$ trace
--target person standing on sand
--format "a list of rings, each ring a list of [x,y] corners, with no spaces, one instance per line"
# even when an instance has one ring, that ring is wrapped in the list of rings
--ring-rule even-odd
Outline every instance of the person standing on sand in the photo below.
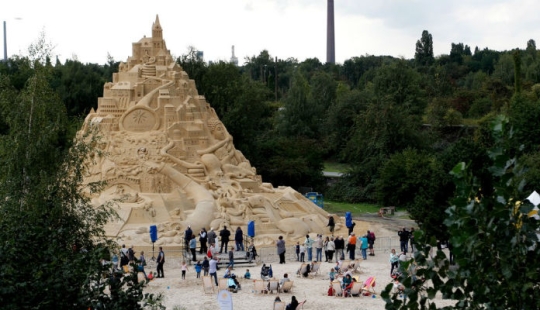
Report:
[[[407,254],[408,250],[408,245],[410,233],[407,231],[405,227],[402,227],[404,228],[400,231],[398,231],[398,235],[400,239],[400,247],[401,251],[405,254]]]
[[[196,245],[197,245],[195,236],[193,234],[191,237],[191,241],[190,239],[189,244],[190,251],[192,255],[192,261],[195,262],[196,262]]]
[[[223,249],[225,249],[225,251],[227,251],[229,239],[231,234],[229,230],[228,231],[227,226],[223,226],[225,227],[220,231],[220,238],[221,236],[220,245],[220,249],[219,254],[223,253]]]
[[[207,234],[207,241],[209,245],[211,245],[215,244],[215,243],[217,236],[215,232],[213,226]]]
[[[238,227],[235,233],[235,239],[236,251],[244,251],[243,238],[243,232],[241,228],[239,227]]]
[[[162,247],[159,247],[159,251],[157,259],[157,274],[156,278],[164,278],[164,272],[163,267],[165,260],[165,255],[163,251]]]
[[[334,232],[335,226],[335,221],[333,216],[331,215],[329,215],[328,218],[329,219],[328,222],[327,226],[329,227],[330,232],[332,235],[332,237]]]
[[[314,243],[313,239],[311,239],[309,235],[306,235],[306,238],[304,244],[307,250],[308,261],[312,261],[312,251],[313,243]]]
[[[286,247],[284,239],[283,241],[283,236],[279,236],[277,241],[276,242],[277,249],[277,253],[279,256],[279,263],[281,264],[285,264],[285,259]]]
[[[207,252],[207,233],[205,228],[202,228],[199,234],[200,250],[200,252],[198,253],[202,254]]]
[[[317,239],[315,240],[316,256],[315,260],[320,262],[321,260],[322,262],[322,254],[323,242],[322,235],[318,234],[317,235]]]
[[[213,257],[209,262],[209,271],[210,277],[213,277],[215,281],[216,286],[218,286],[217,271],[217,266],[218,260],[217,260]]]
[[[357,240],[354,232],[351,234],[348,239],[347,250],[349,253],[349,258],[350,260],[354,260],[355,259],[356,241]]]
[[[339,236],[335,239],[334,244],[335,242],[336,260],[336,261],[340,259],[343,260],[344,260],[345,257],[344,256],[345,242],[343,238],[343,236]]]

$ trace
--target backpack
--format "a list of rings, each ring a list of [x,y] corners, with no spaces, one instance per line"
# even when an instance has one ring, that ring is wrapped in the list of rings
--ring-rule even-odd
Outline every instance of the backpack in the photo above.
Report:
[[[377,240],[376,239],[375,234],[372,232],[370,232],[370,239],[373,241]]]

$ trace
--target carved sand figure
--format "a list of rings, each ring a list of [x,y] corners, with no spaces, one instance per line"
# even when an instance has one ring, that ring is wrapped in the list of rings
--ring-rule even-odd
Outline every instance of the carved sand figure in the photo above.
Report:
[[[89,113],[81,130],[98,128],[103,139],[100,149],[108,156],[99,159],[94,154],[95,166],[88,165],[87,179],[107,181],[106,190],[92,197],[93,203],[97,205],[114,200],[120,220],[111,221],[106,227],[106,234],[139,246],[151,245],[148,233],[149,225],[157,225],[159,239],[156,244],[168,246],[182,245],[182,233],[189,224],[194,231],[204,228],[229,226],[240,227],[246,232],[248,221],[254,221],[256,229],[255,245],[270,244],[281,234],[289,241],[299,241],[307,234],[325,233],[327,213],[290,187],[274,188],[270,183],[265,183],[241,152],[235,148],[232,137],[206,99],[198,94],[195,84],[175,61],[166,47],[159,19],[156,15],[151,37],[144,37],[132,46],[133,55],[119,65],[119,72],[113,74],[112,82],[105,83],[103,96],[98,101],[98,108]],[[336,222],[336,231],[343,227],[339,218]]]

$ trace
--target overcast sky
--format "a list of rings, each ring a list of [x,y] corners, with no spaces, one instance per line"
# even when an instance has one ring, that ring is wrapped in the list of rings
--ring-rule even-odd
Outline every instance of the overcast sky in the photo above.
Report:
[[[38,39],[40,32],[44,32],[47,40],[55,46],[54,53],[62,60],[76,57],[79,61],[104,64],[109,53],[116,61],[125,60],[131,55],[131,44],[138,41],[144,36],[151,36],[151,26],[158,14],[167,46],[175,57],[185,54],[190,45],[202,50],[207,61],[230,60],[232,44],[241,65],[246,57],[256,56],[266,48],[272,57],[285,58],[294,57],[300,61],[317,57],[323,64],[326,60],[326,18],[327,0],[179,0],[171,1],[107,0],[80,1],[40,0],[5,0],[0,6],[0,19],[7,22],[8,57],[17,54],[26,55],[29,45]],[[540,0],[335,0],[336,62],[342,63],[351,57],[365,55],[389,55],[408,58],[414,58],[415,44],[424,29],[433,35],[435,55],[449,54],[451,43],[462,43],[482,49],[509,50],[517,47],[524,48],[529,39],[540,40]]]

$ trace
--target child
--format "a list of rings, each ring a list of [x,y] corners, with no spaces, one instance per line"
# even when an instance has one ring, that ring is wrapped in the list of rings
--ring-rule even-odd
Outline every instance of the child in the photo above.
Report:
[[[332,267],[329,273],[329,275],[330,281],[334,281],[335,277],[335,269],[333,268]]]
[[[150,281],[154,279],[154,276],[152,271],[151,270],[147,277],[148,280]]]
[[[295,248],[296,255],[297,257],[297,261],[300,261],[300,247],[299,242],[297,242]]]
[[[186,280],[185,279],[186,272],[188,269],[188,268],[185,261],[183,261],[181,269],[182,271],[182,279]]]
[[[306,248],[304,245],[300,245],[300,262],[304,262],[305,260],[304,261],[305,256]]]
[[[244,278],[246,279],[250,279],[251,277],[251,275],[249,269],[246,269],[246,273],[244,274]]]
[[[195,269],[197,277],[198,278],[200,278],[200,274],[202,269],[202,265],[200,260],[196,262]]]
[[[233,268],[234,270],[234,247],[230,247],[230,249],[228,253],[229,261],[229,265],[227,266],[230,266],[232,270]]]

